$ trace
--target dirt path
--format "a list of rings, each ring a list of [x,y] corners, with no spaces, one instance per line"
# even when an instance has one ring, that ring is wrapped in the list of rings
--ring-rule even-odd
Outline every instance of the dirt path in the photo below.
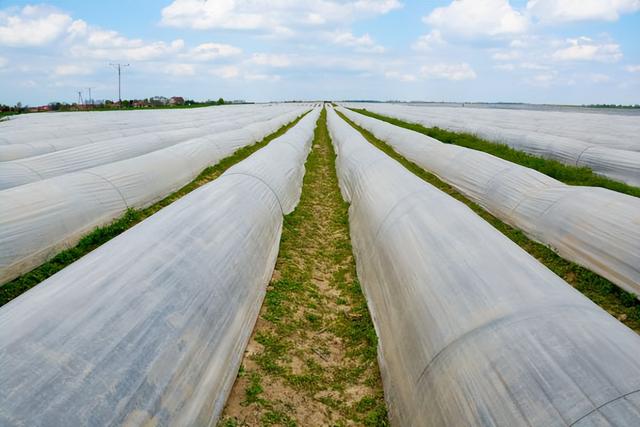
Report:
[[[356,275],[349,236],[347,206],[340,196],[335,169],[334,154],[326,127],[326,114],[323,110],[316,131],[312,151],[307,162],[301,200],[296,210],[285,218],[279,257],[258,321],[244,356],[243,364],[219,424],[223,426],[242,426],[275,425],[292,426],[359,425],[384,426],[388,424],[376,356],[376,336]]]

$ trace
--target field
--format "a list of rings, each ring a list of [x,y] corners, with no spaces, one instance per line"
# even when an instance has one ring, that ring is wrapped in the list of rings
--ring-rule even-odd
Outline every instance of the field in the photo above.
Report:
[[[640,299],[640,146],[636,121],[592,113],[586,127],[575,112],[529,112],[414,105],[312,102],[226,106],[194,109],[37,114],[11,117],[0,125],[0,252],[0,425],[128,424],[249,426],[258,425],[420,425],[425,419],[436,425],[478,425],[490,419],[499,425],[550,425],[560,417],[566,425],[616,419],[620,425],[633,425],[640,412]]]

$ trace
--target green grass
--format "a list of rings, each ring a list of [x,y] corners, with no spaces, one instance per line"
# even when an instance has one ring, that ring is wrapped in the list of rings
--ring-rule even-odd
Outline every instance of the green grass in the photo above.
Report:
[[[305,410],[309,413],[331,413],[332,425],[387,426],[388,422],[377,360],[377,338],[356,273],[349,234],[348,205],[342,200],[335,170],[335,156],[326,125],[326,111],[323,110],[315,131],[313,147],[305,165],[306,170],[300,202],[294,212],[285,217],[275,275],[268,287],[259,321],[250,347],[261,349],[243,361],[247,373],[259,376],[263,389],[259,401],[248,407],[229,404],[220,424],[242,420],[250,425],[301,425],[295,411]],[[242,380],[235,387],[244,387],[246,391],[234,394],[243,397],[252,386],[250,382]],[[355,388],[361,388],[363,397],[354,398],[349,392]],[[290,395],[305,397],[301,402],[291,400]]]
[[[453,144],[487,153],[511,162],[536,170],[568,185],[601,187],[640,198],[640,188],[636,187],[596,174],[589,168],[566,165],[557,161],[528,154],[505,145],[488,141],[467,133],[459,133],[446,130],[436,127],[428,128],[416,123],[411,123],[390,117],[371,112],[365,109],[351,109],[357,112],[389,123],[404,128],[418,132],[448,144]]]
[[[302,116],[294,121],[282,127],[255,144],[240,148],[231,155],[223,159],[215,165],[206,168],[192,181],[173,193],[156,203],[144,209],[129,209],[120,217],[107,225],[97,228],[85,236],[73,247],[62,251],[40,266],[0,287],[0,306],[5,304],[93,250],[170,204],[199,187],[215,179],[230,167],[239,162],[266,145],[272,140],[282,135],[299,121]]]
[[[372,144],[400,163],[411,172],[420,178],[465,204],[486,221],[537,259],[548,268],[597,304],[635,331],[640,333],[640,303],[634,295],[619,288],[608,280],[587,269],[561,257],[547,246],[537,243],[530,239],[521,231],[508,225],[492,215],[466,197],[451,186],[402,156],[386,143],[376,138],[368,131],[358,126],[342,114],[338,112],[340,116],[356,129]]]
[[[27,114],[25,113],[13,112],[7,111],[9,112],[0,112],[0,121],[6,120],[10,119],[10,116],[22,114]]]

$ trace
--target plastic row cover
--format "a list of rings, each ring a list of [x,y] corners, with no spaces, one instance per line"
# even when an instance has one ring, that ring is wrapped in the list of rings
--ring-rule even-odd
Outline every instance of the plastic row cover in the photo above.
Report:
[[[292,212],[299,199],[305,163],[318,113],[316,109],[286,134],[230,169],[218,179],[188,195],[109,242],[0,309],[0,424],[34,426],[104,426],[137,425],[174,426],[214,426],[234,381],[275,264],[284,213]]]
[[[435,106],[431,104],[369,104],[360,103],[352,105],[379,107],[404,112],[408,114],[420,116],[426,121],[446,120],[454,126],[462,127],[471,123],[490,125],[496,130],[518,129],[541,134],[546,134],[594,144],[604,147],[636,151],[640,151],[640,140],[637,135],[640,128],[637,114],[623,114],[616,112],[607,112],[590,109],[582,109],[582,111],[544,111],[528,109],[508,108],[486,108],[471,106],[460,107],[455,105],[441,106]]]
[[[30,143],[36,140],[63,137],[73,133],[77,135],[92,134],[102,131],[110,131],[161,124],[180,124],[198,120],[202,121],[221,112],[252,110],[264,107],[272,108],[268,105],[243,105],[241,106],[223,106],[189,109],[153,110],[108,111],[94,112],[65,112],[30,114],[13,116],[8,120],[0,122],[0,144]]]
[[[640,337],[587,299],[458,201],[422,181],[368,143],[332,111],[328,115],[330,132],[337,152],[337,169],[343,196],[351,203],[349,217],[357,269],[379,338],[379,361],[392,426],[607,426],[633,426],[640,422]]]
[[[254,115],[258,117],[265,116],[275,116],[297,107],[290,104],[281,106],[239,106],[232,108],[219,107],[214,109],[203,109],[207,114],[178,115],[178,111],[173,113],[178,117],[183,117],[180,121],[176,121],[174,116],[165,112],[152,121],[146,120],[141,120],[140,115],[135,112],[127,111],[128,115],[120,115],[127,118],[126,123],[101,125],[96,124],[98,117],[84,113],[69,113],[73,119],[81,124],[74,127],[64,124],[69,116],[64,113],[58,113],[46,114],[50,118],[47,123],[46,129],[40,129],[29,120],[17,121],[22,125],[12,133],[6,129],[0,127],[0,139],[15,138],[17,132],[20,136],[19,140],[24,142],[0,145],[0,161],[7,161],[40,155],[93,143],[135,136],[140,137],[150,133],[165,133],[178,130],[194,132],[200,129],[199,135],[203,134],[201,130],[211,123],[223,119],[228,119],[232,122],[238,118]]]
[[[353,121],[390,145],[400,154],[446,181],[497,217],[522,230],[534,239],[551,246],[562,256],[602,275],[626,290],[640,296],[640,199],[605,189],[592,187],[568,186],[541,173],[482,152],[440,142],[422,134],[395,126],[345,109],[340,109]]]
[[[295,119],[303,110],[298,110],[264,122],[253,124],[210,141],[205,139],[189,141],[133,158],[0,191],[0,204],[3,208],[3,214],[0,218],[0,283],[4,283],[37,266],[64,248],[74,244],[84,235],[96,227],[106,223],[120,215],[128,208],[138,208],[147,206],[159,200],[192,180],[206,167],[216,163],[239,148],[255,142]]]
[[[24,184],[137,156],[190,140],[213,141],[217,138],[225,138],[219,133],[233,130],[253,123],[270,119],[284,112],[277,109],[265,109],[260,113],[243,115],[239,117],[229,116],[219,116],[216,122],[197,127],[186,127],[169,131],[157,130],[152,130],[141,135],[116,138],[83,145],[34,157],[4,162],[0,162],[0,190]],[[296,109],[292,107],[289,111]]]
[[[71,132],[78,134],[83,133],[91,134],[102,128],[106,130],[121,129],[143,125],[157,125],[159,121],[164,124],[177,124],[196,119],[204,120],[221,111],[252,111],[263,108],[280,108],[289,105],[310,109],[313,104],[299,103],[272,103],[264,104],[226,105],[210,107],[186,109],[145,109],[102,111],[72,112],[65,112],[26,114],[11,116],[0,122],[0,130],[2,134],[0,144],[10,144],[28,141],[37,132],[42,132],[42,138],[63,137]],[[51,125],[59,125],[55,128],[51,128]]]
[[[32,142],[0,145],[0,161],[7,161],[21,159],[73,148],[88,144],[118,140],[122,138],[143,137],[149,133],[168,133],[173,131],[187,129],[192,132],[196,129],[202,128],[231,117],[235,119],[269,111],[273,111],[273,115],[277,114],[276,109],[263,109],[252,112],[245,110],[233,114],[227,110],[220,110],[206,118],[195,119],[179,123],[166,123],[160,118],[158,124],[136,124],[131,127],[101,131],[97,130],[92,133],[78,133],[71,131],[65,136],[61,137],[35,138]],[[83,117],[78,113],[78,118]],[[0,128],[0,136],[3,132]]]
[[[491,109],[420,107],[412,107],[384,104],[359,104],[352,106],[363,107],[375,112],[431,127],[435,126],[455,131],[472,133],[482,138],[507,145],[534,155],[552,159],[575,166],[585,166],[597,173],[636,186],[640,186],[640,121],[637,117],[620,117],[587,113],[552,113],[546,112],[518,111],[516,117],[511,110]],[[560,135],[563,123],[557,123],[550,131],[543,128],[527,126],[530,117],[535,114],[540,115],[560,115],[566,128],[581,128],[579,137],[576,129],[570,137]],[[589,123],[607,124],[608,136],[593,130],[602,140],[593,140]],[[496,123],[497,117],[506,119],[506,124]],[[626,120],[619,127],[611,122]],[[547,125],[547,121],[543,121],[541,126]]]

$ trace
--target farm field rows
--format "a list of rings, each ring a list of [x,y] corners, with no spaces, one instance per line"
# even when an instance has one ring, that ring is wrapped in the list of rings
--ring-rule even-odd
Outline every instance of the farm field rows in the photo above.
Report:
[[[434,127],[475,135],[490,141],[501,143],[534,155],[552,159],[569,165],[587,167],[597,173],[634,186],[640,186],[640,121],[637,115],[626,116],[610,114],[536,111],[465,107],[463,108],[374,103],[349,103],[344,105],[348,107],[365,108],[372,112],[419,124],[429,128]]]
[[[343,192],[351,204],[350,221],[358,270],[380,340],[382,376],[391,419],[395,425],[418,425],[427,418],[435,425],[481,425],[487,415],[498,425],[525,425],[532,419],[541,425],[551,425],[560,418],[569,426],[577,422],[596,423],[609,415],[608,402],[619,398],[618,389],[605,397],[609,385],[615,383],[628,390],[633,390],[635,380],[626,385],[619,383],[621,371],[636,372],[638,361],[632,356],[638,336],[570,287],[561,279],[463,205],[418,178],[370,144],[353,128],[331,111],[328,127],[338,153],[337,166]],[[622,424],[633,422],[637,415],[634,402],[613,411]],[[560,379],[550,384],[541,380],[547,377]],[[557,347],[559,342],[565,343],[561,352]]]
[[[342,107],[305,103],[205,108],[199,110],[41,114],[0,123],[0,205],[6,206],[0,219],[0,280],[7,283],[0,314],[0,424],[13,425],[370,425],[635,425],[640,418],[640,287],[640,200],[634,194],[634,153],[619,162],[612,152],[640,153],[635,124],[615,117],[616,136],[595,118],[583,139],[571,113],[536,112],[527,124],[522,112],[498,116],[482,111],[457,116],[450,126],[447,108],[347,103],[343,105],[430,126],[469,132],[539,155],[583,166],[627,183],[622,192],[554,178],[525,163],[432,139],[425,135]],[[575,160],[571,156],[577,146],[584,150]]]
[[[344,109],[339,109],[345,115],[380,139],[387,141],[397,152],[452,185],[469,198],[505,222],[524,231],[530,237],[554,248],[562,256],[600,274],[631,293],[640,294],[640,266],[637,262],[637,255],[640,251],[640,225],[637,212],[640,212],[640,198],[635,197],[596,187],[568,186],[539,172],[506,161],[478,151],[443,143],[423,135]]]
[[[180,143],[136,156],[12,187],[0,191],[0,204],[8,207],[0,221],[0,284],[28,271],[50,258],[62,249],[73,245],[84,235],[96,227],[107,223],[131,208],[143,208],[163,198],[195,178],[206,166],[216,163],[239,148],[256,142],[294,119],[305,111],[304,107],[291,106],[287,112],[276,108],[269,120],[251,123],[232,131],[188,139]],[[64,156],[69,150],[59,151],[64,162]],[[91,156],[92,152],[83,152],[82,156]],[[74,151],[72,159],[78,160]]]

